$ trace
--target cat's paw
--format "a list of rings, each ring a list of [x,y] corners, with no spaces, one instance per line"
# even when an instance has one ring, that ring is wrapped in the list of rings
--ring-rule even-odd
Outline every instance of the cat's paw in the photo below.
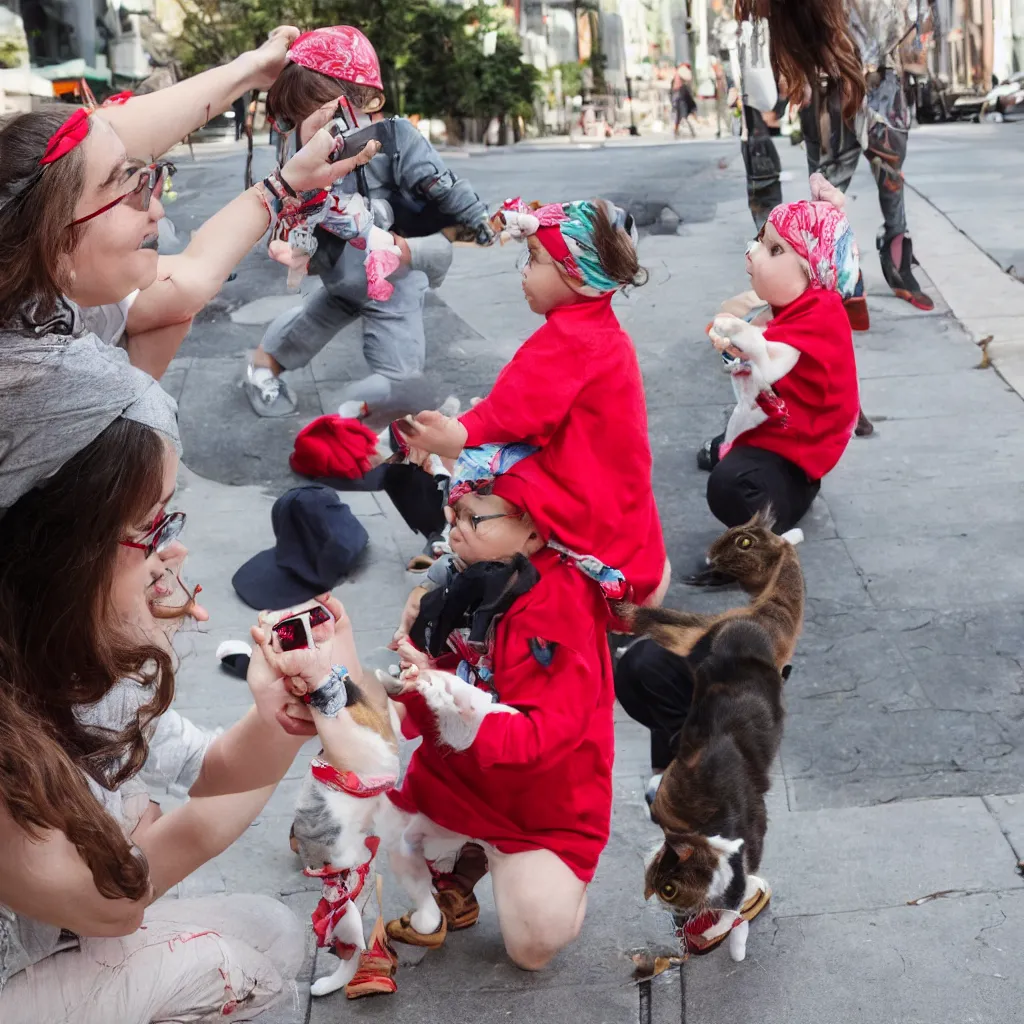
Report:
[[[743,921],[731,929],[728,942],[731,959],[735,962],[741,962],[745,959],[746,953],[746,946],[749,929],[749,922]]]
[[[341,989],[347,984],[347,979],[339,978],[339,971],[333,974],[325,976],[313,982],[310,988],[311,995],[315,997],[320,997],[328,995]]]
[[[435,671],[420,672],[415,687],[435,715],[441,740],[452,749],[462,751],[471,746],[486,715],[494,711],[515,712],[511,707],[494,704],[486,693],[453,675]]]

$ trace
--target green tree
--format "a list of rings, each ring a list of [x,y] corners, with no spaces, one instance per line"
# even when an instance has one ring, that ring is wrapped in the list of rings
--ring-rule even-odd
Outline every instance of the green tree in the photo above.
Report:
[[[509,115],[530,116],[538,75],[534,67],[522,63],[518,38],[501,25],[492,9],[483,5],[467,10],[456,4],[435,3],[430,0],[179,0],[186,14],[176,53],[187,75],[227,61],[261,43],[276,24],[294,24],[304,29],[317,26],[347,24],[360,28],[373,43],[381,63],[383,81],[390,112],[413,112],[429,116],[486,118]],[[485,32],[499,31],[494,54],[485,58],[482,45]]]
[[[429,5],[414,18],[415,36],[411,44],[407,66],[406,106],[409,111],[432,117],[492,119],[508,116],[531,117],[539,76],[536,68],[523,62],[519,40],[498,20],[492,8],[482,5],[467,10],[453,5]],[[484,38],[491,32],[497,32],[494,53],[484,53]]]

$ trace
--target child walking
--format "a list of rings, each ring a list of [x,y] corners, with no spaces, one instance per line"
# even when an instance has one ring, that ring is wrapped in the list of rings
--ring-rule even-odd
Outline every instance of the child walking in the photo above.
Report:
[[[530,308],[547,320],[523,345],[500,373],[489,395],[458,419],[423,411],[412,423],[398,424],[414,447],[453,459],[466,447],[519,442],[540,450],[512,466],[504,475],[505,497],[528,513],[545,542],[578,561],[591,557],[607,598],[638,603],[660,601],[668,585],[669,569],[651,480],[652,466],[643,383],[634,345],[612,311],[612,297],[619,289],[646,281],[636,254],[636,229],[629,214],[603,200],[555,204],[531,210],[518,200],[507,203],[501,219],[512,236],[526,239],[528,249],[522,261],[522,287]]]
[[[247,365],[243,386],[256,415],[273,417],[291,414],[297,406],[296,396],[280,374],[306,365],[346,324],[362,319],[363,354],[372,373],[344,389],[340,415],[356,418],[409,411],[427,405],[422,383],[425,355],[423,308],[426,288],[439,286],[451,262],[451,242],[440,232],[444,226],[461,225],[482,245],[493,240],[486,206],[469,183],[453,175],[434,148],[409,121],[396,120],[393,152],[379,154],[366,167],[335,184],[335,193],[363,195],[378,227],[391,230],[403,264],[389,279],[395,290],[387,300],[372,300],[367,293],[366,251],[316,227],[317,248],[309,269],[320,276],[324,287],[274,321]],[[385,99],[379,63],[371,42],[355,28],[337,25],[301,35],[288,53],[288,63],[268,94],[268,108],[279,131],[298,130],[299,143],[331,120],[343,116],[354,129],[380,120]]]

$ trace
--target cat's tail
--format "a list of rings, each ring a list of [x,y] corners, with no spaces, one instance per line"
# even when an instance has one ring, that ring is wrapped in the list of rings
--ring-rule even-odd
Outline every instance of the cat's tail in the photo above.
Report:
[[[629,605],[618,608],[619,615],[628,626],[631,633],[639,637],[647,637],[653,640],[660,646],[685,656],[692,646],[692,636],[684,636],[683,632],[706,625],[706,617],[659,607],[643,607]]]

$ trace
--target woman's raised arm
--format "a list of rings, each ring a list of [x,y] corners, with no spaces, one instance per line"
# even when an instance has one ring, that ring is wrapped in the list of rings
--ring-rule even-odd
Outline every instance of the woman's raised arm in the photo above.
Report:
[[[269,88],[284,66],[286,52],[299,33],[293,26],[277,27],[260,48],[243,54],[228,64],[209,70],[161,91],[133,98],[123,105],[105,108],[98,113],[111,124],[123,142],[129,155],[152,161],[217,115],[228,109],[236,98],[249,90]]]

